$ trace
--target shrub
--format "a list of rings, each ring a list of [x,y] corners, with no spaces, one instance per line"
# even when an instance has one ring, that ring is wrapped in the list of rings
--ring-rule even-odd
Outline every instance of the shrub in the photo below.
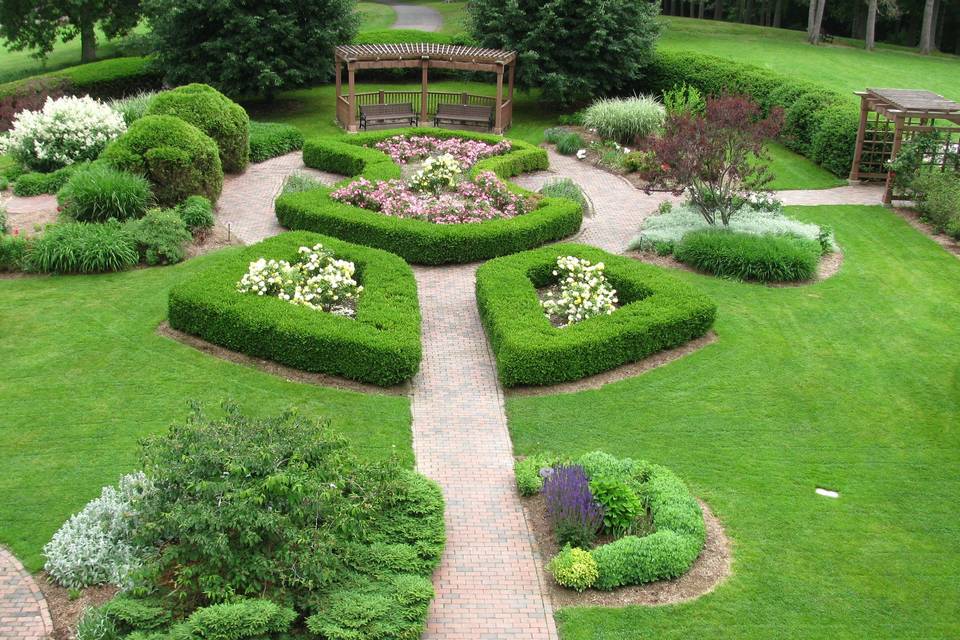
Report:
[[[230,349],[304,370],[325,373],[385,386],[397,384],[412,377],[418,368],[421,356],[419,308],[416,285],[411,268],[399,258],[388,253],[305,232],[283,234],[238,252],[228,252],[210,259],[199,273],[174,288],[169,297],[169,322],[173,327]],[[358,301],[355,318],[351,319],[297,307],[276,298],[240,295],[235,284],[247,270],[250,262],[262,257],[293,260],[300,246],[312,246],[320,242],[342,259],[354,262],[357,268],[356,278],[365,288]]]
[[[48,98],[40,111],[25,111],[18,114],[10,131],[0,138],[0,152],[9,154],[25,166],[36,171],[51,171],[77,162],[95,160],[107,145],[125,131],[126,127],[122,117],[107,106],[87,96],[82,98],[72,97]]]
[[[217,604],[198,609],[191,614],[179,631],[188,633],[190,638],[213,640],[264,640],[285,634],[298,617],[296,611],[287,607],[280,606],[268,600],[258,599],[243,599],[233,602]]]
[[[568,134],[570,130],[560,127],[552,127],[544,130],[543,137],[545,142],[551,144],[556,144],[560,138]]]
[[[24,269],[25,265],[25,257],[28,251],[29,244],[25,237],[0,234],[0,272],[20,271]]]
[[[169,625],[172,620],[172,615],[168,604],[154,599],[139,599],[125,595],[120,595],[106,603],[99,608],[99,613],[109,619],[113,627],[122,634],[129,633],[133,631],[153,631]]]
[[[0,204],[0,236],[8,231],[7,222],[7,212],[5,208]]]
[[[75,635],[76,640],[117,640],[118,632],[115,626],[106,614],[96,608],[89,607],[84,610],[76,628]]]
[[[215,219],[213,207],[209,200],[202,196],[190,196],[179,205],[176,210],[187,227],[193,235],[198,235],[210,230],[215,226]]]
[[[545,499],[547,512],[552,522],[557,540],[559,544],[587,548],[591,547],[604,521],[604,513],[602,507],[594,500],[587,477],[582,467],[575,465],[560,465],[552,468],[544,479],[542,493]]]
[[[922,215],[940,232],[945,232],[956,238],[960,238],[960,174],[953,172],[938,172],[936,173],[923,173],[912,182],[912,188],[917,194],[917,206]]]
[[[216,143],[197,128],[174,116],[154,115],[144,117],[134,122],[126,133],[110,145],[103,153],[102,158],[117,169],[144,176],[151,182],[157,202],[162,206],[174,206],[190,195],[202,195],[215,203],[222,189],[223,174]]]
[[[193,125],[212,138],[217,144],[223,171],[229,173],[243,172],[249,161],[249,117],[244,109],[218,91],[205,84],[193,83],[157,94],[151,101],[145,115],[163,115],[176,116]]]
[[[581,592],[593,586],[599,577],[599,573],[597,563],[589,552],[579,548],[572,548],[568,545],[559,553],[551,559],[547,566],[547,570],[553,575],[559,585]]]
[[[144,549],[133,544],[133,536],[138,523],[139,504],[152,490],[152,483],[142,474],[123,475],[117,487],[107,486],[102,489],[100,497],[91,501],[79,512],[73,515],[54,535],[42,550],[46,559],[44,568],[56,583],[68,588],[78,588],[107,583],[122,587],[128,586],[131,572],[140,566]]]
[[[148,212],[142,219],[131,222],[131,234],[137,245],[139,251],[148,265],[174,264],[182,261],[186,255],[185,246],[191,240],[192,236],[180,214],[175,210],[154,209]]]
[[[24,173],[17,177],[13,189],[14,195],[25,197],[47,194],[56,194],[66,183],[75,172],[88,165],[84,164],[70,165],[49,173],[34,172]]]
[[[548,291],[541,301],[545,314],[552,320],[557,319],[563,322],[564,326],[599,316],[612,314],[616,310],[617,294],[604,275],[605,265],[601,262],[594,265],[588,260],[570,256],[562,256],[557,259],[556,269],[551,272],[557,279],[558,292]]]
[[[57,99],[64,96],[70,84],[64,79],[39,76],[27,79],[13,84],[8,92],[0,94],[0,131],[7,131],[12,127],[17,115],[24,111],[36,111],[41,109],[49,98]]]
[[[557,152],[563,155],[571,155],[575,154],[581,149],[586,148],[587,144],[579,134],[573,132],[569,132],[556,139],[555,147]]]
[[[722,277],[763,282],[775,282],[808,280],[815,277],[822,249],[818,243],[807,239],[785,236],[744,234],[722,229],[704,229],[688,233],[673,251],[676,259],[697,269]]]
[[[528,496],[537,494],[541,491],[544,480],[544,475],[552,467],[556,465],[559,461],[556,457],[548,454],[541,454],[529,456],[515,463],[515,476],[518,489],[521,495]]]
[[[292,125],[285,124],[250,121],[249,130],[250,162],[257,163],[301,149],[304,143],[304,137],[298,128]]]
[[[135,94],[124,97],[111,100],[108,104],[112,109],[121,114],[127,126],[146,115],[147,109],[153,98],[157,95],[157,91],[142,91]]]
[[[133,219],[142,217],[152,202],[152,195],[149,182],[143,177],[120,171],[102,163],[95,163],[87,167],[77,170],[57,193],[58,202],[64,214],[75,220],[85,222],[103,222],[112,218],[119,220]]]
[[[655,171],[658,165],[655,152],[650,151],[633,151],[624,154],[620,161],[621,168],[628,173],[633,172],[639,172],[645,174]]]
[[[608,453],[601,451],[592,451],[584,454],[577,459],[577,463],[583,467],[587,475],[593,481],[602,481],[606,480],[623,481],[630,485],[638,481],[645,481],[648,469],[645,463],[629,458],[618,458]]]
[[[643,506],[639,498],[625,481],[611,477],[590,480],[590,489],[595,499],[603,508],[603,526],[605,531],[618,535],[622,535],[633,527],[635,521],[643,512]]]
[[[318,179],[300,172],[297,172],[287,177],[283,185],[282,194],[299,193],[316,189],[322,188],[326,185]]]
[[[667,114],[674,115],[684,114],[693,116],[702,114],[706,107],[706,103],[702,92],[694,86],[683,83],[674,86],[662,92],[664,108]]]
[[[568,178],[554,179],[545,184],[539,191],[542,196],[554,198],[564,198],[576,202],[581,206],[582,210],[586,211],[588,205],[586,197],[580,187],[572,180]]]
[[[559,244],[491,260],[476,270],[476,293],[480,314],[496,357],[499,376],[505,386],[553,384],[582,378],[647,356],[660,350],[677,346],[704,334],[713,323],[717,307],[710,299],[663,270],[626,257],[616,256],[595,248],[574,244]],[[571,255],[606,264],[605,274],[617,291],[622,306],[613,314],[559,328],[553,327],[542,312],[535,288],[549,285],[558,256]]]
[[[114,221],[106,223],[63,223],[48,226],[42,235],[33,239],[24,261],[27,271],[51,273],[93,273],[125,270],[136,265],[139,261],[136,243],[124,226]]]
[[[654,98],[642,96],[627,98],[607,98],[598,100],[585,110],[583,118],[585,126],[596,131],[602,138],[616,141],[622,144],[632,144],[639,140],[644,139],[660,130],[663,126],[665,114],[664,106]]]

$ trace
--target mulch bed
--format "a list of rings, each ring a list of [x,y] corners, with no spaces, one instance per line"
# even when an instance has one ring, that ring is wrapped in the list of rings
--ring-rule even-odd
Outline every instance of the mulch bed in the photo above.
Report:
[[[89,587],[76,591],[77,597],[71,599],[71,591],[52,582],[46,572],[41,572],[34,577],[47,602],[51,616],[54,629],[52,636],[53,640],[73,640],[76,626],[86,609],[100,605],[110,600],[118,591],[116,587],[109,585]]]
[[[921,219],[920,214],[914,210],[906,208],[894,207],[893,211],[909,223],[912,227],[928,236],[947,251],[960,259],[960,242],[942,233],[938,233],[934,227]]]
[[[621,607],[631,605],[644,605],[648,606],[672,604],[695,599],[712,591],[732,573],[732,544],[725,534],[719,520],[704,502],[699,501],[703,512],[707,530],[705,547],[689,571],[679,578],[619,588],[611,591],[587,590],[581,593],[559,586],[545,568],[550,559],[560,550],[555,540],[542,495],[538,495],[521,499],[528,525],[535,538],[539,566],[542,580],[555,608],[571,606],[588,606]]]

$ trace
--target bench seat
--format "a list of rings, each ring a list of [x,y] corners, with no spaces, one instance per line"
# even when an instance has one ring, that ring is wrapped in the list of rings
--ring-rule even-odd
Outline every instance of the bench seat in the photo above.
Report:
[[[364,105],[360,107],[360,127],[367,130],[368,125],[385,124],[392,124],[407,123],[411,126],[416,126],[418,120],[418,116],[414,111],[411,103],[401,103],[397,104],[382,104]]]
[[[477,125],[484,126],[488,129],[492,128],[493,122],[492,111],[491,107],[476,105],[446,104],[439,104],[437,110],[434,120],[435,127],[443,124],[460,125]]]

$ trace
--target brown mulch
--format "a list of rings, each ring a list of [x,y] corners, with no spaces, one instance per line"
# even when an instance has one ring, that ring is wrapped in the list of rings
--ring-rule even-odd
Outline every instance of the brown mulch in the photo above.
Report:
[[[166,321],[158,325],[158,334],[213,356],[238,364],[255,368],[259,370],[285,379],[289,381],[329,387],[358,392],[401,396],[411,394],[410,383],[384,387],[363,383],[332,375],[302,371],[267,360],[246,355],[215,345],[195,336],[184,333],[171,327]]]
[[[545,568],[550,559],[560,550],[555,540],[542,495],[521,498],[527,522],[535,538],[538,561],[544,584],[555,608],[571,606],[590,606],[621,607],[631,605],[644,605],[648,606],[673,604],[694,599],[711,592],[732,573],[732,543],[723,531],[722,525],[706,503],[698,500],[702,508],[707,531],[705,547],[689,571],[679,578],[619,588],[611,591],[587,590],[581,593],[559,586]]]
[[[960,259],[960,242],[942,233],[938,233],[934,227],[928,223],[922,220],[919,213],[913,209],[897,207],[891,209],[915,229],[928,236],[947,251]]]
[[[240,239],[230,233],[218,220],[213,229],[203,235],[196,238],[187,248],[185,259],[189,259],[215,251],[230,246],[239,246],[244,244]]]
[[[53,583],[44,571],[34,576],[47,602],[50,612],[54,629],[52,636],[53,640],[71,640],[75,637],[74,632],[78,622],[86,608],[100,605],[111,599],[117,592],[117,588],[111,585],[88,587],[77,591],[80,596],[71,599],[70,590]]]

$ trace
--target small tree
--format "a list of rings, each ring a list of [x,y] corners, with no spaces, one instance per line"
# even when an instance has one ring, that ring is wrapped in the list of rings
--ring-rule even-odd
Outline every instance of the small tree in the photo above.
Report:
[[[36,49],[35,57],[43,59],[50,53],[58,39],[67,42],[79,35],[81,39],[81,62],[89,62],[96,58],[96,27],[100,28],[108,38],[124,35],[137,25],[140,19],[140,0],[30,0],[25,2],[20,0],[0,0],[0,34],[8,40],[10,48],[14,50]]]
[[[332,66],[332,50],[336,45],[350,42],[358,29],[359,17],[355,10],[355,0],[314,0],[310,2],[291,0],[267,0],[263,2],[249,2],[241,0],[144,0],[144,8],[157,42],[157,62],[170,84],[206,83],[231,96],[272,96],[281,89],[330,79]]]
[[[654,44],[661,30],[658,22],[659,4],[641,0],[510,0],[503,2],[484,0],[468,0],[472,35],[482,46],[516,50],[520,60],[517,69],[517,86],[524,88],[541,87],[545,99],[563,104],[585,101],[595,96],[621,93],[635,85],[653,58]]]
[[[755,201],[757,193],[764,192],[771,179],[764,144],[777,135],[783,122],[783,111],[775,110],[768,118],[762,118],[759,107],[745,96],[724,96],[708,99],[704,114],[699,116],[681,112],[668,115],[664,135],[652,142],[652,148],[661,164],[658,174],[653,177],[653,184],[661,183],[675,187],[686,187],[691,204],[700,212],[709,224],[715,224],[718,217],[725,226],[737,210]]]

